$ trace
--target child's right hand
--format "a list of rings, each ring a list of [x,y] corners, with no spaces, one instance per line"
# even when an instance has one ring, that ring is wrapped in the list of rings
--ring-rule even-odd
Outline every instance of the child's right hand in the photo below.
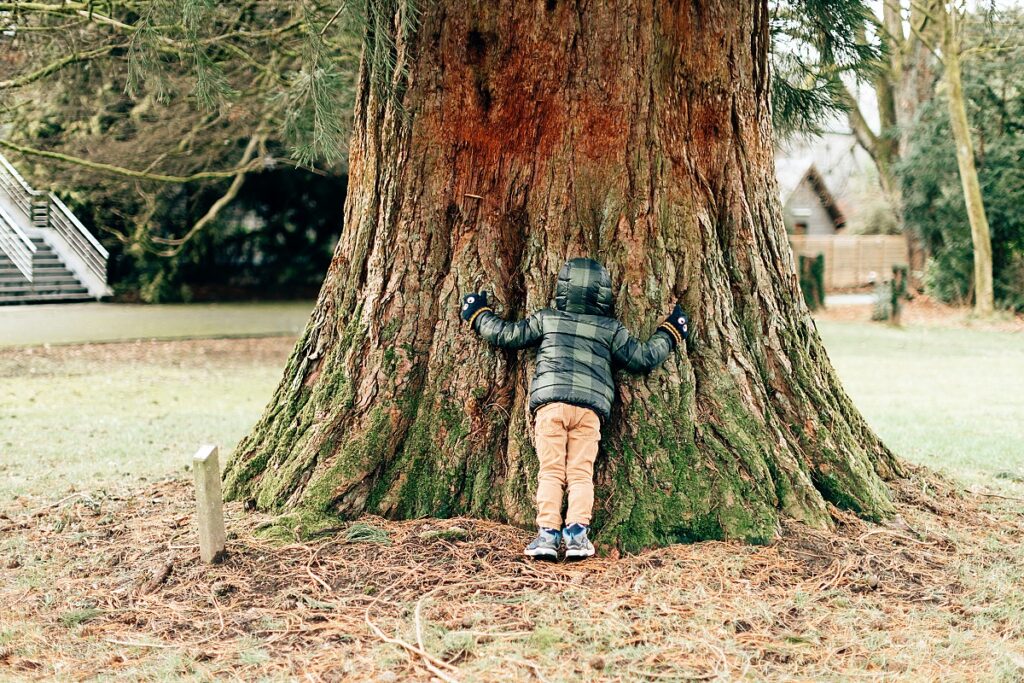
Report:
[[[470,323],[474,318],[482,309],[489,308],[487,300],[487,292],[483,291],[478,293],[469,294],[464,297],[460,316],[465,321]]]

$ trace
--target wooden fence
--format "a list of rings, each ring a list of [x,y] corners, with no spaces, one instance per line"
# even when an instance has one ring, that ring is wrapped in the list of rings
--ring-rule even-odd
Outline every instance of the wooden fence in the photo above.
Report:
[[[825,260],[824,285],[827,290],[855,287],[869,284],[873,281],[891,279],[893,265],[905,265],[908,261],[906,237],[889,235],[790,235],[789,240],[795,256],[803,255],[813,257],[823,253]]]

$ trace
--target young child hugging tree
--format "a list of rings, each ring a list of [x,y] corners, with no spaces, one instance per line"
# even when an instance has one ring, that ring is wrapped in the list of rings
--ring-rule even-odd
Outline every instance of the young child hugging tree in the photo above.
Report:
[[[592,259],[578,258],[568,261],[560,270],[556,286],[554,308],[543,308],[520,322],[507,322],[495,314],[488,304],[486,291],[464,296],[461,317],[486,340],[497,347],[513,350],[539,345],[536,369],[531,385],[529,408],[534,415],[536,451],[540,465],[536,498],[538,535],[523,551],[528,557],[556,561],[561,543],[565,543],[565,559],[576,560],[592,556],[595,548],[587,536],[594,502],[593,468],[599,447],[601,421],[608,419],[615,394],[613,370],[620,367],[632,372],[647,372],[657,367],[688,337],[688,319],[679,304],[646,343],[638,340],[612,314],[612,287],[608,269]],[[565,486],[568,490],[568,509],[563,528],[562,505]]]

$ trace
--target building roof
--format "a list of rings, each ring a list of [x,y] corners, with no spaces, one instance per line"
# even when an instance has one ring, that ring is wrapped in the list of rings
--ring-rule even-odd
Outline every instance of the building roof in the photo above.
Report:
[[[833,223],[837,229],[842,228],[846,222],[846,218],[824,176],[813,162],[804,159],[777,157],[775,162],[781,202],[784,206],[795,190],[805,182],[818,197]]]
[[[827,186],[825,180],[813,164],[807,168],[806,172],[800,182],[806,181],[821,201],[823,206],[826,210],[837,229],[842,228],[846,222],[845,216],[839,208],[835,198]]]

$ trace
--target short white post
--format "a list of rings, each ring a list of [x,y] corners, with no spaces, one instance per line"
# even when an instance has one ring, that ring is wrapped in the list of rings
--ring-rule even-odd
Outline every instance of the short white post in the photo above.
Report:
[[[199,534],[200,554],[202,561],[206,563],[214,563],[221,559],[225,550],[226,533],[223,517],[223,504],[220,472],[217,447],[213,445],[203,445],[193,458],[193,464],[196,492]]]

